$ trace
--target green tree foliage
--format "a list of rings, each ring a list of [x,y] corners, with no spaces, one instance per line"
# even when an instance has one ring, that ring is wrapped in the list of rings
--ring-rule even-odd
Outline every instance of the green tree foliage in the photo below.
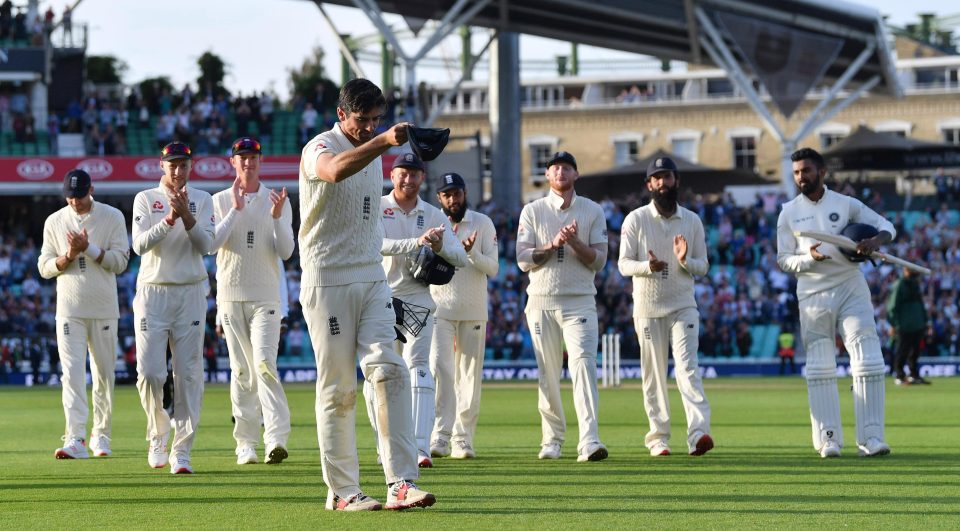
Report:
[[[205,92],[209,89],[216,95],[229,94],[223,84],[226,73],[227,65],[219,56],[210,51],[205,51],[199,58],[197,63],[201,73],[197,80],[198,87],[198,91]]]
[[[298,69],[289,69],[289,84],[291,96],[295,100],[299,98],[304,101],[314,102],[317,97],[317,86],[323,86],[322,99],[322,110],[332,110],[335,105],[339,90],[336,84],[327,77],[323,67],[324,50],[316,46]]]
[[[85,60],[86,78],[95,84],[120,84],[129,66],[123,61],[113,56],[108,55],[104,56],[90,55]]]

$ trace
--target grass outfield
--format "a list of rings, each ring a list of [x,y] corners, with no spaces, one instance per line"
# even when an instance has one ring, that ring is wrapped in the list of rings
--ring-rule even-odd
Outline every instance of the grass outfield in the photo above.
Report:
[[[77,461],[53,459],[63,425],[59,388],[0,388],[0,516],[7,529],[158,528],[270,529],[277,528],[541,528],[838,528],[960,528],[960,378],[936,379],[930,387],[897,388],[887,379],[887,438],[894,452],[888,457],[868,459],[856,457],[850,392],[841,392],[846,446],[840,459],[822,460],[812,451],[805,384],[801,378],[709,380],[705,385],[713,410],[713,434],[718,447],[702,458],[686,456],[682,407],[674,387],[671,394],[674,456],[652,459],[643,446],[646,423],[637,382],[601,392],[600,435],[610,450],[610,458],[600,463],[576,463],[576,424],[568,385],[564,394],[569,437],[560,461],[537,461],[540,433],[535,384],[485,384],[481,419],[475,444],[480,457],[467,462],[440,458],[418,483],[438,496],[437,506],[400,513],[341,514],[322,510],[326,491],[321,478],[313,412],[313,385],[290,385],[287,390],[292,412],[291,457],[280,466],[236,466],[227,386],[207,387],[202,420],[193,454],[194,476],[172,476],[167,468],[155,471],[146,465],[145,419],[134,387],[117,387],[112,458]],[[362,489],[385,502],[381,470],[376,464],[372,437],[362,405],[358,416]],[[849,389],[850,379],[840,381],[841,389]]]

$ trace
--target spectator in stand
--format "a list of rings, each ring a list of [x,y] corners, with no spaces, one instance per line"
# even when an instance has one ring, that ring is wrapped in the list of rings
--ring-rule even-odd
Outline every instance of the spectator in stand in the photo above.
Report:
[[[65,6],[61,20],[63,31],[63,42],[65,46],[73,46],[72,23],[72,9],[69,4]]]
[[[740,321],[737,326],[736,339],[736,344],[740,357],[749,357],[753,342],[753,338],[748,323],[745,321]]]
[[[5,0],[0,6],[0,39],[8,39],[12,36],[13,18],[13,4],[11,0]]]
[[[778,349],[777,354],[780,359],[780,365],[779,374],[784,375],[787,362],[790,366],[790,374],[796,374],[795,357],[795,336],[791,325],[785,325],[778,338]]]
[[[317,131],[317,127],[318,113],[311,102],[307,102],[301,116],[302,125],[306,128],[306,135],[308,139],[314,137]]]
[[[893,368],[896,385],[926,384],[930,383],[920,375],[918,361],[921,343],[927,326],[928,317],[919,283],[917,279],[918,274],[907,268],[903,268],[903,276],[895,282],[888,297],[886,306],[887,316],[890,326],[890,334],[896,338],[896,352]],[[905,366],[909,367],[910,377],[906,375]]]
[[[21,113],[15,113],[13,120],[13,129],[15,142],[22,143],[27,141],[26,130],[26,121],[24,115]]]

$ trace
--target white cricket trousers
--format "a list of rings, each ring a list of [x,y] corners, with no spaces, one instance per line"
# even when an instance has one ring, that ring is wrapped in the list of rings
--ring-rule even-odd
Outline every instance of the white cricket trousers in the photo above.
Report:
[[[564,345],[568,354],[568,367],[573,386],[573,400],[578,420],[579,434],[578,454],[584,452],[587,445],[600,442],[598,431],[598,402],[596,358],[598,350],[598,322],[595,304],[590,303],[557,310],[537,310],[528,308],[525,312],[532,339],[539,371],[539,394],[538,405],[542,420],[542,444],[563,444],[566,425],[560,391],[560,383],[563,361]]]
[[[436,419],[433,431],[433,439],[441,438],[450,441],[464,441],[472,446],[479,415],[483,364],[485,351],[486,321],[452,321],[437,317],[434,328],[430,359],[431,367],[436,383]]]
[[[88,405],[86,393],[86,361],[89,348],[92,380],[93,422],[91,436],[96,437],[100,435],[111,437],[112,407],[115,378],[115,367],[117,352],[117,319],[85,319],[65,317],[56,317],[58,347],[62,372],[62,401],[66,422],[65,434],[68,441],[72,438],[86,439],[86,425],[88,417]]]
[[[323,478],[326,485],[337,495],[348,498],[360,492],[356,436],[357,360],[374,394],[378,440],[386,483],[418,479],[417,456],[412,424],[410,382],[405,362],[393,349],[395,317],[390,289],[385,281],[337,286],[301,288],[300,299],[312,344],[316,354],[317,376],[315,407]]]
[[[156,436],[166,436],[170,430],[170,418],[162,406],[163,388],[167,374],[166,352],[168,343],[172,356],[174,387],[174,436],[171,448],[171,454],[190,454],[199,422],[203,395],[203,376],[202,353],[207,305],[205,284],[201,283],[182,285],[144,284],[138,287],[133,306],[134,310],[137,359],[137,386],[147,418],[147,441]]]
[[[264,428],[263,438],[266,448],[275,445],[286,447],[290,431],[290,416],[288,404],[277,370],[277,358],[282,315],[279,302],[252,302],[218,301],[218,309],[230,358],[231,374],[231,395],[232,413],[235,419],[234,434],[238,450],[246,447],[255,448],[260,439],[260,422],[262,416]]]
[[[647,318],[635,317],[634,321],[639,340],[643,395],[645,409],[649,422],[650,429],[645,438],[645,445],[650,449],[658,443],[667,444],[671,435],[667,379],[669,370],[668,353],[672,344],[676,380],[687,419],[687,445],[690,452],[694,451],[698,440],[710,431],[710,409],[704,391],[698,364],[699,314],[696,308],[685,308],[659,318]]]

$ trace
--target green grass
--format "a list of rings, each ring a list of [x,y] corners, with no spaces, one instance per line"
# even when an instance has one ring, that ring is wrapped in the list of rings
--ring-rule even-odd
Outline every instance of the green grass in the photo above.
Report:
[[[887,438],[894,451],[889,457],[868,459],[856,457],[850,392],[841,392],[847,447],[840,459],[820,460],[811,448],[805,384],[801,378],[709,380],[705,385],[713,410],[713,435],[718,447],[701,459],[685,456],[684,418],[678,394],[672,390],[674,456],[651,459],[642,444],[647,425],[637,383],[601,392],[600,432],[612,455],[601,463],[575,463],[576,420],[565,388],[568,438],[561,461],[543,462],[536,460],[540,435],[534,384],[493,384],[484,386],[481,420],[475,444],[480,457],[470,461],[437,460],[434,469],[424,471],[419,484],[439,496],[434,508],[396,513],[341,514],[322,510],[326,491],[321,478],[313,411],[312,385],[287,386],[293,421],[289,460],[278,466],[236,466],[227,386],[207,386],[202,420],[193,454],[194,476],[171,476],[169,469],[153,470],[146,465],[145,419],[134,387],[117,387],[112,458],[59,462],[52,457],[63,428],[59,388],[0,388],[0,517],[7,529],[48,528],[175,528],[254,529],[295,528],[539,528],[677,528],[951,528],[960,528],[960,378],[936,379],[931,387],[887,388]],[[376,464],[372,436],[362,404],[358,416],[362,489],[385,502],[382,472]],[[849,380],[841,380],[840,389],[849,389]]]

